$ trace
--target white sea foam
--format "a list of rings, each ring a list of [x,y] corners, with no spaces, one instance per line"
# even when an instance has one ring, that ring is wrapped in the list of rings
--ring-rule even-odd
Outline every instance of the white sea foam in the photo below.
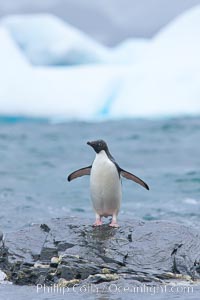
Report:
[[[199,82],[200,74],[200,6],[197,6],[176,19],[159,32],[152,40],[132,39],[125,42],[113,49],[106,48],[94,41],[85,34],[51,15],[10,16],[2,19],[0,25],[0,114],[35,116],[45,116],[55,118],[80,119],[138,117],[155,117],[188,114],[200,114],[200,86]]]
[[[194,205],[198,205],[199,203],[196,199],[190,198],[185,198],[183,201],[184,203]]]

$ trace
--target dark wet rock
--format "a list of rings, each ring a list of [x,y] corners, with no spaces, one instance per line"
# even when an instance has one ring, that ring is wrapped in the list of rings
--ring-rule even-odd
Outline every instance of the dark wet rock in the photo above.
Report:
[[[40,227],[43,231],[48,232],[50,231],[50,228],[45,224],[41,224]]]
[[[64,219],[54,219],[45,224],[36,224],[32,226],[16,232],[7,234],[3,248],[1,246],[0,259],[0,269],[7,274],[9,280],[18,284],[49,284],[63,282],[67,285],[76,280],[76,282],[86,281],[98,284],[102,282],[125,280],[135,280],[141,282],[159,282],[171,278],[200,279],[200,234],[193,228],[165,221],[151,221],[147,222],[137,221],[122,222],[120,228],[111,228],[107,224],[100,227],[94,228],[88,224],[88,220],[79,220],[75,218],[66,218]]]
[[[1,251],[4,247],[4,236],[2,231],[0,229],[0,254],[1,256]]]

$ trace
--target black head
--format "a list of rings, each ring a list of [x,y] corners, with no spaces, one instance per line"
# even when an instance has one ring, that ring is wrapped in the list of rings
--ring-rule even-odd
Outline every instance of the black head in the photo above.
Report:
[[[103,150],[107,153],[108,153],[108,147],[105,141],[103,140],[95,140],[97,141],[87,142],[88,146],[89,145],[94,149],[96,153],[98,153]]]

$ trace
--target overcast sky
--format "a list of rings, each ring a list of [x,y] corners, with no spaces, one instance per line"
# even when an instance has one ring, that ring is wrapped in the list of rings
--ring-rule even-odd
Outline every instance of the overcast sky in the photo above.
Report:
[[[156,33],[160,28],[168,23],[172,19],[183,11],[195,5],[200,4],[200,0],[0,0],[0,17],[8,14],[17,13],[50,12],[60,17],[71,24],[83,30],[97,40],[108,45],[113,45],[128,37],[150,37]]]

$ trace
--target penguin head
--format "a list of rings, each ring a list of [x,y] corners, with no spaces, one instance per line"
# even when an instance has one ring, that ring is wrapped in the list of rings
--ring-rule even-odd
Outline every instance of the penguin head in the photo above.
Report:
[[[95,141],[87,142],[87,144],[91,146],[95,151],[97,153],[98,153],[103,150],[107,153],[108,151],[108,147],[105,141],[103,140],[97,140]]]

